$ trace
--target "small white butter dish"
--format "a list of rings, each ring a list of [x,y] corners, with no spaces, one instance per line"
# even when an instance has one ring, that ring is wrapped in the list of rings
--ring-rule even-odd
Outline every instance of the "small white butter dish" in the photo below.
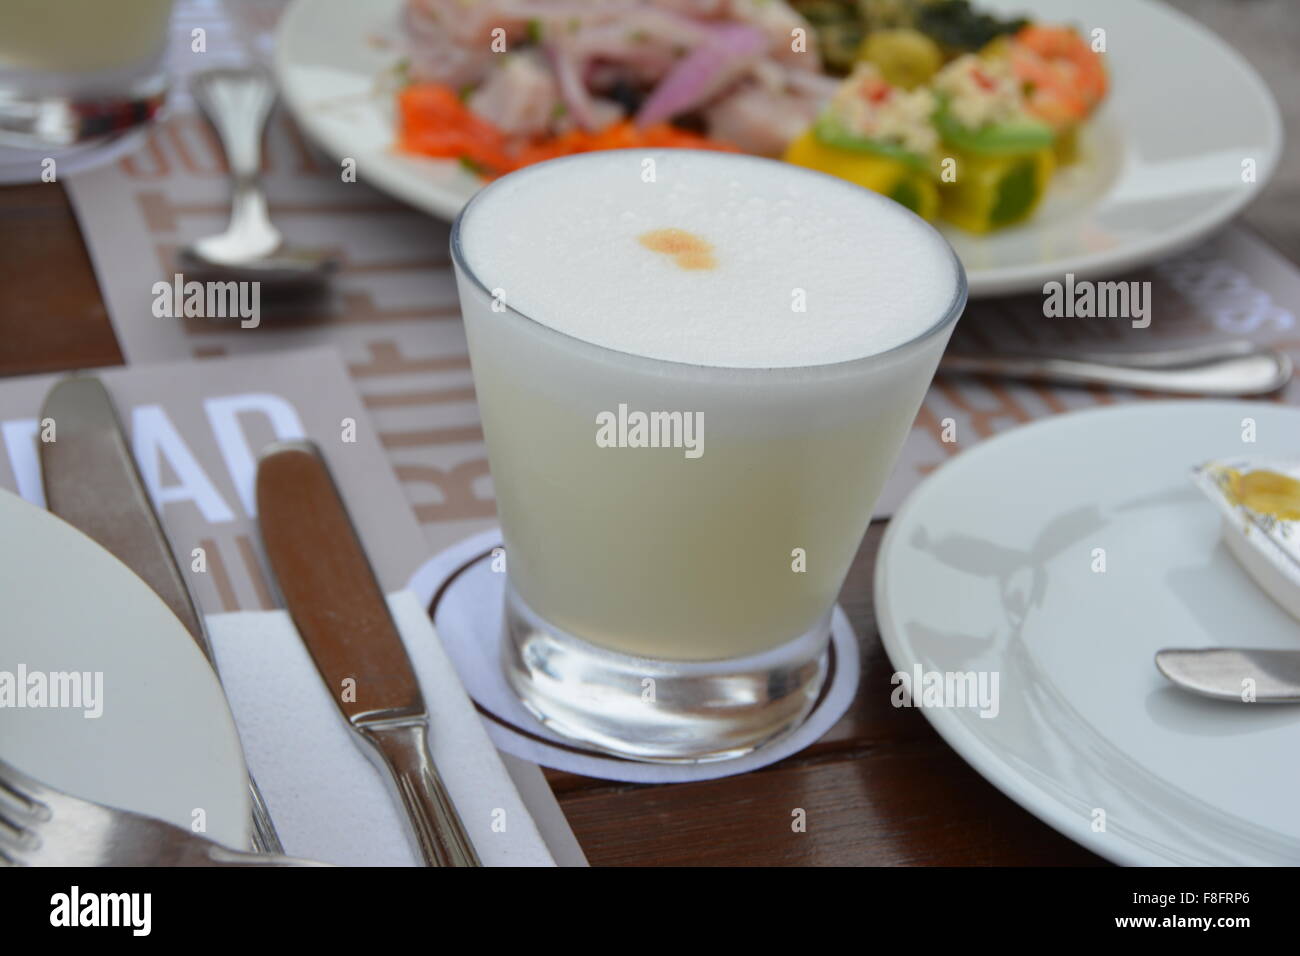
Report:
[[[1296,619],[1300,621],[1300,465],[1242,460],[1212,461],[1193,469],[1194,480],[1224,515],[1224,539],[1230,551],[1263,589]]]

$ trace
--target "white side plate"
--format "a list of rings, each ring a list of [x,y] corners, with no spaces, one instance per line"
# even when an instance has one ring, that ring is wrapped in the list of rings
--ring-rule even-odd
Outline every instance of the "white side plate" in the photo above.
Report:
[[[1300,864],[1300,760],[1300,707],[1210,700],[1179,691],[1157,672],[1152,656],[1162,647],[1238,646],[1300,650],[1300,626],[1256,585],[1220,540],[1221,514],[1190,481],[1190,468],[1206,460],[1248,453],[1286,461],[1300,453],[1300,410],[1246,402],[1141,402],[1053,417],[994,437],[953,458],[914,492],[890,524],[877,562],[876,607],[883,642],[896,671],[998,674],[1000,700],[996,716],[985,718],[972,708],[922,708],[922,712],[955,751],[1007,795],[1069,837],[1112,861],[1136,865]],[[1257,442],[1243,446],[1243,421],[1253,420]]]
[[[237,732],[216,676],[182,625],[155,593],[120,561],[67,523],[9,493],[0,491],[0,671],[102,673],[102,715],[86,718],[84,708],[0,708],[0,756],[37,780],[83,798],[149,815],[189,829],[202,810],[209,838],[239,849],[248,846],[250,805],[246,772]]]

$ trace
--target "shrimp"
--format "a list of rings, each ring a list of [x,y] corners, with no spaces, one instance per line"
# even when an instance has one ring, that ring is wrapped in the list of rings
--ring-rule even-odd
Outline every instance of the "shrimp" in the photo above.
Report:
[[[1018,79],[1025,85],[1027,107],[1032,114],[1059,128],[1082,121],[1103,98],[1107,89],[1107,76],[1100,56],[1090,48],[1083,38],[1071,28],[1030,25],[1017,32],[1010,46],[1011,65]]]

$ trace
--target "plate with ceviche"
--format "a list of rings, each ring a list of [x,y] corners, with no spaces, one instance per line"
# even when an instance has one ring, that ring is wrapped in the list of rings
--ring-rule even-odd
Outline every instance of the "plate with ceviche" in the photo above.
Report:
[[[352,158],[361,179],[429,213],[450,220],[484,183],[534,162],[590,150],[692,148],[746,152],[823,171],[886,195],[939,226],[963,259],[972,296],[1032,291],[1068,272],[1097,279],[1176,252],[1233,218],[1269,178],[1281,153],[1282,129],[1276,102],[1253,68],[1207,29],[1155,0],[376,0],[294,0],[281,19],[275,55],[276,74],[288,108],[309,136],[336,159]]]

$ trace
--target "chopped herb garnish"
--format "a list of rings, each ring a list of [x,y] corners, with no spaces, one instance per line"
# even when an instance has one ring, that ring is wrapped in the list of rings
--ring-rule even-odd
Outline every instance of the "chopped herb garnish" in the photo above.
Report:
[[[408,85],[412,82],[411,72],[411,65],[409,57],[404,57],[395,63],[393,69],[393,74],[395,79],[398,84],[403,86]]]
[[[527,41],[532,44],[540,44],[542,40],[542,24],[540,20],[532,19],[526,23],[526,33]]]
[[[916,15],[916,28],[934,40],[950,54],[981,49],[1000,35],[1016,33],[1029,22],[1024,18],[1001,18],[974,10],[968,0],[935,0],[920,7]]]

